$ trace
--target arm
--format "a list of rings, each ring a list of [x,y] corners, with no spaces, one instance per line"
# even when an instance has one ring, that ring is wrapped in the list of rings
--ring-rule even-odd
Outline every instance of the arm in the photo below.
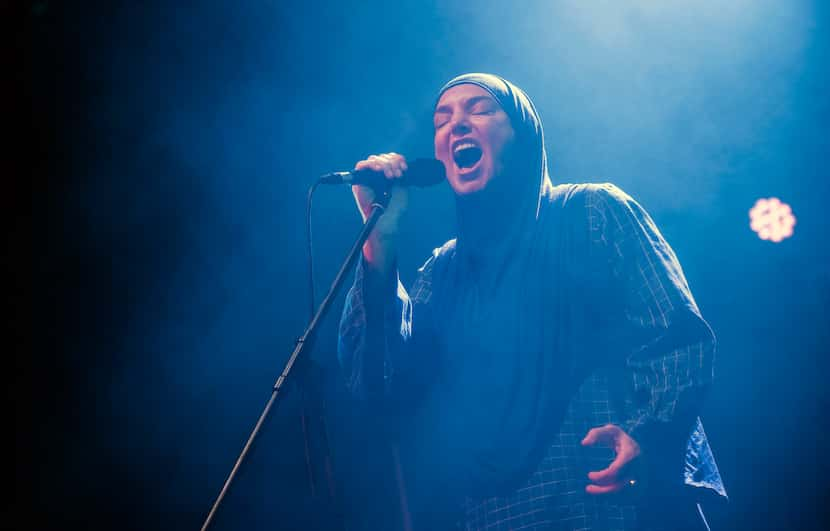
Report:
[[[385,277],[375,276],[362,256],[357,267],[354,284],[347,295],[338,336],[338,358],[345,374],[348,388],[358,398],[370,401],[398,402],[419,395],[418,389],[428,383],[429,365],[433,361],[427,356],[436,351],[430,307],[432,271],[439,249],[434,254],[419,271],[410,296],[398,278],[397,269]]]
[[[625,380],[624,421],[614,442],[635,443],[627,456],[629,460],[641,455],[643,479],[651,483],[653,488],[668,490],[680,483],[686,443],[705,394],[713,379],[714,335],[700,314],[676,256],[647,213],[631,197],[612,185],[599,185],[588,195],[587,201],[593,245],[600,258],[606,260],[619,291],[612,295],[620,324],[610,331],[610,364],[619,366]],[[618,481],[627,463],[615,461],[614,474],[599,476],[600,486],[612,476]],[[589,438],[589,443],[613,428],[594,434]]]
[[[346,374],[347,385],[355,396],[374,402],[382,398],[384,405],[391,405],[391,394],[405,396],[421,383],[422,378],[417,369],[426,366],[417,354],[435,351],[429,344],[432,337],[429,305],[432,258],[421,268],[413,290],[415,297],[411,299],[399,280],[396,265],[396,246],[399,220],[406,209],[408,200],[405,188],[393,186],[388,206],[366,243],[356,271],[354,284],[347,296],[341,321],[338,342],[338,358]],[[373,157],[356,164],[356,169],[370,169],[384,172],[386,178],[393,180],[400,177],[407,168],[405,160],[399,155],[392,153]],[[353,190],[358,207],[364,220],[369,216],[374,199],[374,190],[356,185]]]

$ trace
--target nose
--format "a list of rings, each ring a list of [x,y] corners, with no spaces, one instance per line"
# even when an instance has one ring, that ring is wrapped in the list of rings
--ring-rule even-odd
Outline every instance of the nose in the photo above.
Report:
[[[452,122],[451,132],[456,135],[462,135],[470,131],[471,127],[466,114],[462,114],[462,115],[454,119],[453,124]]]

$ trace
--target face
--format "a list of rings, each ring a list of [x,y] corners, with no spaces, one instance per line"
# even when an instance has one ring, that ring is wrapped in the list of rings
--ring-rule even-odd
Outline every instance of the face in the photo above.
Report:
[[[471,194],[484,189],[491,180],[502,172],[505,149],[515,135],[508,116],[489,92],[479,86],[471,84],[459,84],[445,91],[438,102],[434,115],[435,134],[434,139],[435,157],[444,164],[448,181],[457,195]]]

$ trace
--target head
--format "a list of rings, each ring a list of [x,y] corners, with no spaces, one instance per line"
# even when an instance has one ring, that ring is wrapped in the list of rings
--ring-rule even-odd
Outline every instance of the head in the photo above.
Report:
[[[448,181],[457,195],[465,195],[477,192],[485,188],[492,179],[503,172],[506,148],[515,139],[515,132],[505,111],[491,93],[477,84],[463,83],[447,89],[440,96],[433,116],[435,157],[445,165]]]
[[[524,196],[526,191],[535,201],[541,186],[548,182],[542,129],[538,114],[528,96],[519,88],[501,77],[489,74],[472,73],[459,76],[450,81],[441,89],[434,111],[434,141],[435,157],[444,164],[448,181],[459,198],[476,195],[485,190],[496,195],[514,192]]]

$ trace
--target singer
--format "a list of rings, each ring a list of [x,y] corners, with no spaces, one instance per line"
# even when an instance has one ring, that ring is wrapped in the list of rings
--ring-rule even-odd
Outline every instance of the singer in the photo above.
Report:
[[[697,413],[713,378],[715,338],[696,305],[676,256],[642,206],[612,184],[552,184],[548,172],[542,124],[533,103],[519,87],[493,74],[465,74],[450,81],[440,90],[434,112],[434,148],[457,199],[457,237],[433,251],[409,292],[399,283],[396,265],[397,228],[407,206],[407,189],[393,185],[389,205],[365,246],[341,319],[338,355],[353,394],[369,402],[394,425],[403,466],[412,529],[501,529],[664,530],[708,529],[700,503],[726,495]],[[355,168],[379,171],[394,182],[408,169],[404,157],[390,152],[358,162]],[[352,187],[363,217],[369,214],[375,191],[366,186]]]

